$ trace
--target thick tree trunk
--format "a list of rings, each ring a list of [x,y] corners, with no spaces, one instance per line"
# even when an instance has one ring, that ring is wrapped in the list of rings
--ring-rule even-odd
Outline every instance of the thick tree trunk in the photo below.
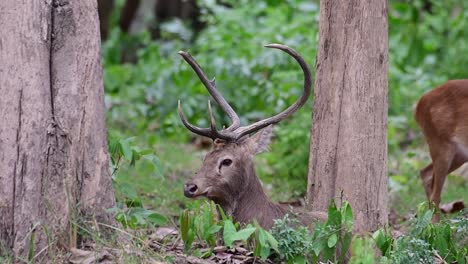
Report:
[[[12,250],[15,256],[24,258],[34,232],[36,253],[50,245],[46,240],[46,228],[51,236],[49,242],[75,246],[76,238],[70,230],[74,221],[95,217],[100,221],[111,221],[104,209],[114,206],[114,198],[108,165],[103,88],[101,74],[99,25],[96,0],[72,1],[29,1],[1,0],[0,5],[0,73],[0,160],[0,250]]]
[[[320,22],[319,47],[316,65],[315,98],[313,118],[313,127],[311,133],[311,154],[309,162],[308,187],[308,198],[312,207],[317,210],[325,210],[332,198],[339,202],[343,199],[349,201],[353,208],[355,219],[355,231],[374,230],[380,225],[387,223],[388,214],[387,199],[387,103],[388,37],[387,1],[383,0],[368,1],[360,0],[355,1],[321,0],[320,5]]]

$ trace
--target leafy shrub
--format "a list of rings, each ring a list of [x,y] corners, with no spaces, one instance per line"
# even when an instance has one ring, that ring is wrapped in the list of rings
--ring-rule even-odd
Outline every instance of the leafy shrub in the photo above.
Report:
[[[180,214],[180,234],[185,246],[185,251],[190,251],[193,244],[197,237],[199,243],[204,244],[210,247],[214,247],[217,243],[218,239],[222,241],[225,246],[232,247],[235,241],[244,241],[246,245],[252,247],[255,256],[265,259],[271,254],[271,250],[277,251],[278,243],[271,234],[259,226],[258,223],[249,224],[241,228],[239,223],[234,223],[231,217],[227,217],[222,210],[223,209],[212,202],[207,202],[199,209],[201,210],[197,212],[185,210]],[[220,212],[221,219],[217,219],[217,211]],[[204,256],[209,258],[209,254]]]
[[[375,232],[372,237],[362,237],[353,242],[353,252],[352,263],[372,263],[376,261],[372,253],[372,257],[365,252],[370,247],[375,247],[379,249],[382,256],[378,261],[381,263],[432,263],[436,258],[447,263],[467,263],[468,259],[468,248],[465,240],[468,235],[466,227],[468,223],[468,219],[465,212],[451,220],[444,220],[439,223],[433,224],[431,220],[433,214],[432,210],[428,210],[426,204],[421,204],[418,209],[418,217],[413,219],[408,232],[395,239],[387,229],[381,229]],[[360,261],[363,259],[368,259],[365,261]]]
[[[309,231],[306,227],[300,225],[299,221],[295,218],[290,218],[288,214],[283,219],[279,219],[275,220],[274,225],[271,230],[272,235],[278,241],[278,245],[279,257],[283,260],[290,261],[294,262],[296,258],[304,258],[304,253],[310,251],[311,243],[311,235]]]
[[[429,263],[433,262],[433,256],[430,245],[425,241],[420,239],[407,237],[402,237],[397,240],[395,248],[391,254],[391,263],[399,264],[410,263]]]
[[[114,188],[116,190],[118,199],[116,207],[108,209],[109,212],[114,213],[116,220],[125,228],[130,228],[134,229],[151,227],[165,225],[168,221],[165,216],[153,210],[149,210],[144,208],[142,200],[133,186],[126,183],[120,183],[118,179],[118,173],[122,166],[135,166],[136,162],[143,158],[153,167],[153,171],[158,177],[162,177],[163,173],[163,169],[158,157],[154,154],[152,150],[146,149],[142,149],[135,145],[134,138],[123,139],[110,135],[109,141],[110,166],[112,173]]]
[[[323,262],[331,261],[335,263],[344,263],[346,254],[351,244],[352,235],[353,217],[352,210],[348,202],[344,202],[341,208],[337,208],[333,200],[329,206],[327,222],[323,223],[316,223],[312,235],[306,227],[300,225],[299,221],[295,218],[291,218],[287,215],[282,219],[277,219],[271,231],[272,235],[278,242],[278,249],[280,259],[289,263],[317,263],[319,260]]]

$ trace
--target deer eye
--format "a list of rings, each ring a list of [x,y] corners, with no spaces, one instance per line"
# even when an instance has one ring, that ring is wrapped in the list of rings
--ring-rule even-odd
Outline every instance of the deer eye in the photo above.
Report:
[[[223,159],[220,165],[223,166],[230,166],[232,164],[232,160],[228,158],[224,159]]]

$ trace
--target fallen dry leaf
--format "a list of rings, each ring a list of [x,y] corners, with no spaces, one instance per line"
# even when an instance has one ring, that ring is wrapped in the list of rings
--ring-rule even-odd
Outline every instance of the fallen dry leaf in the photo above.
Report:
[[[105,261],[113,259],[112,255],[110,254],[106,251],[99,251],[101,252],[83,250],[75,248],[71,248],[70,251],[72,255],[71,256],[69,260],[70,263],[77,264],[84,264],[101,263]]]
[[[448,214],[450,213],[454,213],[463,210],[465,207],[463,200],[457,200],[450,203],[443,204],[439,206],[440,210],[444,213]]]

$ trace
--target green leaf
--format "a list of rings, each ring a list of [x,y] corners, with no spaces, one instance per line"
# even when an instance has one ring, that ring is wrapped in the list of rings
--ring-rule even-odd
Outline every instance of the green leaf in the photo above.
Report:
[[[352,238],[353,236],[351,232],[346,232],[342,240],[341,245],[341,252],[339,260],[340,260],[339,263],[345,263],[346,253],[348,252],[351,245]]]
[[[326,246],[323,248],[322,255],[322,261],[325,262],[331,261],[334,262],[334,258],[335,250],[334,248],[330,248]]]
[[[250,228],[245,228],[235,233],[233,237],[234,241],[236,241],[240,240],[245,241],[255,232],[256,228],[254,227],[248,227]]]
[[[248,227],[243,229],[239,231],[236,231],[236,229],[234,225],[231,220],[227,220],[225,221],[224,222],[224,229],[223,234],[224,242],[227,247],[232,247],[233,242],[241,240],[245,241],[246,240],[255,232],[256,228],[254,227]]]
[[[343,224],[345,224],[347,229],[350,230],[352,229],[354,220],[353,219],[353,214],[352,209],[349,203],[348,202],[344,202],[341,209],[342,210],[341,215],[342,213],[342,218]]]
[[[306,259],[304,255],[298,255],[293,258],[289,260],[288,259],[288,264],[307,264]]]
[[[225,220],[224,223],[223,236],[224,242],[227,247],[231,247],[234,241],[232,238],[233,236],[236,232],[236,230],[233,223],[229,220]]]
[[[272,249],[278,252],[278,241],[267,231],[262,228],[256,223],[255,225],[257,229],[256,245],[254,253],[255,256],[260,256],[261,260],[266,260],[270,254]]]
[[[125,199],[125,203],[128,208],[142,208],[143,206],[143,204],[140,198],[139,197],[135,197],[137,198],[129,199],[131,198]]]
[[[168,220],[164,215],[157,213],[151,213],[151,214],[147,216],[148,220],[152,222],[153,224],[161,226],[167,224]]]
[[[321,224],[316,224],[314,231],[312,246],[311,248],[314,253],[315,256],[319,256],[320,254],[326,246],[327,240],[323,239],[323,234],[325,231],[325,226]]]
[[[268,242],[272,249],[275,249],[273,250],[278,251],[278,241],[273,237],[274,236],[267,231],[262,229],[261,229],[264,234],[266,235],[267,239]]]
[[[389,256],[390,252],[390,246],[392,245],[393,241],[393,239],[391,235],[387,235],[385,230],[384,229],[380,229],[373,233],[373,238],[375,241],[377,248],[382,252],[380,253],[384,256]]]
[[[137,192],[133,185],[123,182],[125,183],[119,183],[117,187],[120,192],[126,197],[133,200],[134,199],[138,199],[139,197]]]
[[[341,228],[341,222],[342,224],[341,216],[342,216],[340,211],[337,208],[334,201],[332,200],[330,203],[328,211],[328,217],[325,225],[331,229],[337,230]]]
[[[202,253],[200,257],[204,259],[205,259],[211,256],[213,253],[212,249],[211,248],[206,251],[207,252]]]
[[[270,249],[269,245],[267,241],[266,235],[264,233],[262,229],[259,229],[258,232],[256,239],[255,247],[254,252],[254,256],[260,256],[261,259],[264,260],[268,257],[270,253]]]
[[[142,157],[145,159],[149,161],[153,166],[158,177],[162,177],[164,174],[164,168],[162,165],[160,160],[156,155],[152,154],[146,154]]]
[[[39,224],[37,222],[32,228],[32,230],[30,236],[29,246],[28,255],[28,260],[31,261],[33,260],[35,253],[35,242],[36,229]]]
[[[329,248],[331,248],[335,246],[337,244],[338,238],[336,234],[332,234],[328,239],[328,240],[327,244]]]
[[[216,207],[221,217],[221,220],[224,221],[228,220],[228,218],[225,213],[221,206],[219,204],[215,204]]]
[[[188,250],[191,246],[194,240],[195,236],[195,234],[193,230],[193,223],[194,219],[193,218],[187,210],[185,210],[181,213],[180,218],[180,226],[182,239],[184,242],[185,250]]]
[[[433,217],[433,212],[432,210],[428,210],[421,219],[420,224],[425,227],[426,226],[431,223],[432,215]]]
[[[130,139],[122,139],[120,140],[120,144],[122,151],[123,155],[126,160],[131,162],[133,158],[133,151],[130,145],[129,140]]]
[[[218,232],[222,229],[222,226],[218,225],[212,225],[214,226],[210,226],[207,231],[208,234],[214,234]]]
[[[128,226],[127,220],[126,216],[124,212],[119,212],[115,217],[116,221],[117,221],[122,224],[124,228],[127,228]]]

